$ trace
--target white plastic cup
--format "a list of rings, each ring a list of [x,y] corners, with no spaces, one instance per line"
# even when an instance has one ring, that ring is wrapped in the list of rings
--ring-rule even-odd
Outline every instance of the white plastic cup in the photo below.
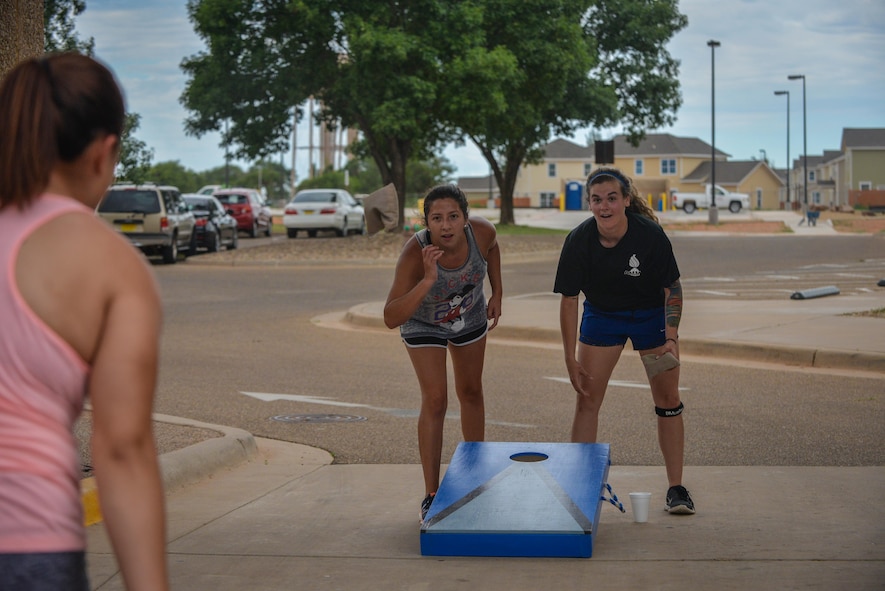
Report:
[[[633,511],[634,521],[638,523],[643,523],[647,522],[648,518],[651,494],[650,492],[630,492],[629,494]]]

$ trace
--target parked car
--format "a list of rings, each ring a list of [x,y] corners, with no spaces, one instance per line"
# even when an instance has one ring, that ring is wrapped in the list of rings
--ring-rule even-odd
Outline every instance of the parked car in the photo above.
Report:
[[[96,208],[97,215],[104,219],[125,236],[147,256],[161,255],[165,264],[173,264],[177,261],[179,250],[191,254],[196,250],[195,217],[189,210],[178,189],[172,186],[160,186],[150,183],[140,185],[128,184],[116,184],[111,186]]]
[[[699,208],[709,208],[712,200],[711,193],[711,186],[706,184],[704,193],[686,193],[674,191],[671,197],[673,206],[682,210],[687,214],[691,214]],[[749,208],[749,195],[730,192],[717,184],[715,188],[716,209],[727,207],[731,213],[738,213],[745,208]]]
[[[198,190],[195,194],[208,195],[212,195],[214,192],[223,188],[223,185],[205,185]]]
[[[285,207],[283,221],[289,238],[295,238],[299,230],[306,230],[309,237],[315,237],[318,230],[333,230],[340,236],[348,235],[352,231],[361,234],[365,232],[365,217],[363,208],[348,191],[340,189],[306,189],[298,192]]]
[[[222,204],[225,208],[231,210],[231,214],[237,220],[239,230],[248,232],[251,237],[255,237],[260,233],[270,236],[272,235],[273,217],[270,208],[266,205],[263,197],[257,190],[245,188],[217,189],[213,194]]]
[[[229,251],[238,248],[238,232],[237,221],[214,196],[197,194],[185,194],[182,196],[195,218],[196,248],[205,248],[210,252],[216,252],[224,245]]]

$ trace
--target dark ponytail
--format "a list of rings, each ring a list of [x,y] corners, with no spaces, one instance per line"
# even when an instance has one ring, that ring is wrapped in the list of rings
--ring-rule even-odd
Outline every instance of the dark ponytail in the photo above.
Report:
[[[0,86],[0,193],[0,209],[12,203],[23,208],[46,188],[52,171],[57,163],[75,161],[93,140],[103,135],[122,135],[125,113],[122,94],[111,71],[92,58],[75,53],[61,53],[27,60],[16,66],[6,77]]]

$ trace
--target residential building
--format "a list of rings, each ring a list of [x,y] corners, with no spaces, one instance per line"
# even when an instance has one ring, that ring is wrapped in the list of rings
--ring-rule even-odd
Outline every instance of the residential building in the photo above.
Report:
[[[593,147],[581,146],[571,141],[559,138],[552,141],[544,147],[544,155],[542,161],[536,164],[524,164],[519,174],[514,191],[514,206],[537,207],[559,207],[560,199],[564,196],[566,184],[570,181],[584,182],[594,167],[595,152]]]
[[[751,209],[781,209],[782,187],[784,182],[775,170],[770,167],[764,160],[716,162],[715,183],[730,192],[748,194]],[[712,172],[709,160],[699,164],[693,171],[681,179],[682,185],[681,190],[685,192],[703,192],[712,179]]]
[[[885,128],[847,128],[843,130],[841,150],[827,150],[821,155],[808,155],[808,179],[803,179],[805,167],[802,157],[793,161],[790,170],[773,170],[765,160],[729,161],[729,154],[716,149],[716,183],[729,191],[749,194],[752,209],[801,209],[804,204],[807,183],[809,206],[841,206],[870,205],[869,200],[885,202]],[[679,137],[664,133],[648,134],[636,147],[630,144],[625,135],[614,136],[614,165],[632,177],[637,188],[656,208],[669,207],[668,196],[674,191],[699,192],[712,180],[711,146],[698,138]],[[542,161],[534,164],[523,164],[514,189],[514,207],[560,207],[561,202],[566,203],[566,188],[585,181],[590,172],[597,167],[594,148],[558,138],[544,146]],[[457,180],[472,203],[488,203],[490,194],[497,202],[500,194],[494,179],[486,177],[462,177]],[[786,196],[787,176],[791,195]]]

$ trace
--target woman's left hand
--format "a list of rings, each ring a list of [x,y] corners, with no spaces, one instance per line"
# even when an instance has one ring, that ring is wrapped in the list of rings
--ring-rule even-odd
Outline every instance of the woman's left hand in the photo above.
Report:
[[[501,296],[494,295],[488,300],[487,311],[487,319],[492,322],[489,330],[493,329],[497,326],[499,317],[501,316]]]

